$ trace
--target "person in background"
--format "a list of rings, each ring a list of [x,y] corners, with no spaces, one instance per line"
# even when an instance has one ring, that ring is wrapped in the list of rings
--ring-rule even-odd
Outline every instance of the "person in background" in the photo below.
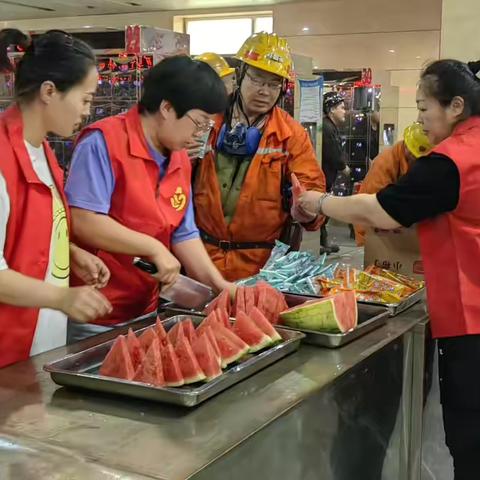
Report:
[[[235,68],[229,66],[226,60],[221,56],[215,53],[207,52],[193,58],[196,60],[204,62],[214,69],[224,83],[228,96],[232,95],[236,87],[236,79]],[[208,128],[203,132],[199,132],[185,145],[192,162],[193,170],[193,175],[195,175],[195,170],[198,160],[204,157],[210,135],[214,122],[212,121]]]
[[[193,59],[206,63],[215,70],[224,83],[228,96],[232,95],[235,89],[236,85],[236,81],[235,68],[229,66],[226,60],[221,56],[215,53],[207,52],[195,57]]]
[[[232,287],[223,278],[208,256],[195,223],[191,191],[191,164],[184,147],[195,133],[204,131],[213,114],[225,111],[227,103],[227,95],[222,81],[208,65],[185,56],[174,56],[161,61],[148,72],[144,80],[143,93],[139,103],[126,113],[100,120],[81,131],[73,156],[66,188],[67,197],[72,210],[74,236],[87,248],[98,253],[112,272],[112,279],[103,292],[112,303],[113,313],[88,325],[69,324],[68,341],[72,342],[112,328],[116,325],[156,311],[159,299],[159,282],[165,290],[177,280],[181,264],[188,275],[218,291]],[[154,264],[159,273],[152,276],[133,266],[133,257],[140,257]]]
[[[293,172],[305,188],[325,191],[324,178],[318,165],[310,139],[302,126],[278,106],[292,71],[292,58],[286,41],[276,35],[261,32],[247,39],[235,57],[243,63],[239,73],[239,87],[232,98],[226,114],[218,117],[210,139],[211,149],[198,164],[194,184],[194,194],[197,223],[209,254],[220,271],[230,282],[257,274],[269,257],[276,240],[282,239],[288,244],[292,237],[288,232],[291,225],[290,219],[300,222],[306,229],[317,230],[324,219],[315,215],[306,214],[297,207],[292,207],[290,188],[290,177]]]
[[[404,132],[404,139],[398,142],[393,146],[385,149],[375,158],[370,169],[362,183],[358,193],[373,194],[378,192],[389,185],[397,182],[397,180],[408,172],[417,158],[424,156],[433,148],[423,130],[422,124],[414,123],[406,128]],[[355,229],[356,242],[358,246],[364,246],[365,242],[365,227],[356,224]]]
[[[440,60],[431,64],[422,72],[417,93],[419,120],[431,144],[435,146],[429,154],[416,160],[408,173],[376,194],[365,194],[344,198],[334,198],[314,192],[303,193],[300,201],[304,209],[318,214],[322,213],[342,221],[362,224],[383,229],[393,229],[417,224],[426,282],[430,321],[433,337],[438,339],[440,391],[446,440],[454,462],[455,480],[469,480],[477,477],[480,470],[480,377],[477,372],[480,361],[480,214],[480,81],[465,63],[454,60]]]
[[[339,128],[346,122],[346,115],[345,104],[343,96],[336,92],[328,92],[324,95],[323,106],[324,115],[323,119],[322,156],[322,167],[326,181],[326,188],[327,192],[331,192],[336,178],[339,172],[343,173],[347,176],[351,173],[346,161],[346,154],[342,147],[342,142],[339,133]],[[328,231],[327,229],[328,217],[321,227],[320,240],[321,249],[319,253],[335,253],[339,251],[338,245],[330,244],[328,237]]]
[[[83,42],[61,31],[51,31],[39,36],[32,42],[28,36],[15,29],[0,30],[0,70],[6,72],[15,71],[15,102],[0,117],[0,368],[31,356],[64,345],[66,341],[67,315],[79,322],[86,322],[103,316],[111,310],[110,304],[99,291],[109,281],[109,272],[102,261],[71,243],[69,239],[70,216],[63,190],[63,173],[46,139],[47,133],[52,132],[60,136],[70,137],[88,113],[96,90],[98,78],[93,51]],[[20,46],[25,52],[15,69],[8,56],[9,46]],[[82,287],[69,288],[69,275],[70,269],[81,279]]]

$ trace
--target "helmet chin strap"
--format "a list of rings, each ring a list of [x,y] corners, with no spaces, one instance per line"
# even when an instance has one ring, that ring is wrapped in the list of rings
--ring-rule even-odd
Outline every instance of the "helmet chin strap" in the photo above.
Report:
[[[250,122],[249,118],[245,111],[244,106],[244,101],[241,92],[241,86],[245,77],[248,66],[245,64],[243,64],[238,81],[238,87],[233,97],[232,105],[229,114],[227,118],[230,128],[232,119],[234,106],[237,105],[240,111],[243,115],[247,123],[247,127],[255,127],[262,123],[271,113],[275,107],[279,102],[283,96],[285,92],[285,88],[283,88],[274,104],[267,112],[256,117],[253,122]]]

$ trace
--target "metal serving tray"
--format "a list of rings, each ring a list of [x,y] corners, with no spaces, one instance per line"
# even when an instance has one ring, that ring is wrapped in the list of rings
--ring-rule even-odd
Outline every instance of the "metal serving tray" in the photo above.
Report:
[[[367,305],[376,306],[384,308],[388,310],[390,316],[395,316],[403,312],[411,307],[415,304],[425,299],[425,287],[415,292],[398,303],[387,304],[379,302],[367,301],[358,301],[359,306],[362,305]],[[293,293],[283,291],[282,293],[287,297],[302,297],[307,300],[311,300],[317,298],[324,298],[320,295],[304,295]]]
[[[301,329],[296,329],[282,325],[282,328],[301,332],[305,334],[304,343],[330,348],[338,348],[371,331],[384,325],[390,316],[389,310],[382,306],[370,305],[358,303],[358,324],[356,328],[344,333],[334,334]],[[285,294],[286,303],[291,307],[295,306],[316,298],[316,297],[298,295],[296,294]]]
[[[397,315],[405,311],[417,303],[421,301],[425,300],[425,287],[415,292],[411,295],[398,303],[392,304],[387,304],[372,302],[358,302],[367,305],[374,305],[379,306],[386,307],[392,317]]]
[[[101,376],[98,373],[99,368],[115,339],[103,343],[78,353],[69,355],[44,366],[45,370],[50,373],[53,381],[60,385],[78,387],[91,390],[190,407],[195,406],[286,356],[299,348],[300,342],[304,337],[303,333],[281,328],[277,329],[284,341],[266,350],[252,356],[241,362],[228,367],[221,376],[209,382],[196,384],[175,388],[162,388],[142,383]],[[179,315],[166,319],[163,323],[167,331],[177,323],[187,318],[191,318],[196,326],[202,321],[203,317],[187,315]],[[136,331],[140,334],[145,328]]]
[[[331,334],[306,330],[300,330],[282,325],[280,328],[292,331],[302,331],[305,335],[304,343],[330,348],[338,348],[371,331],[385,324],[387,320],[391,315],[390,309],[385,306],[380,304],[376,305],[358,302],[358,326],[354,329],[343,334]],[[320,298],[317,296],[307,296],[296,294],[284,293],[285,299],[289,307],[293,307],[302,303]],[[165,303],[162,307],[164,315],[171,315],[188,314],[188,311],[170,303]],[[199,316],[202,315],[200,311],[194,313]]]

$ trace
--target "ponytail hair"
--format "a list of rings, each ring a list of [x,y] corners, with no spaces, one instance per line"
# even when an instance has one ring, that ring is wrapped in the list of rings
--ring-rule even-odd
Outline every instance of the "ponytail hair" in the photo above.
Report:
[[[14,29],[5,29],[0,31],[0,71],[9,72],[15,71],[15,94],[17,101],[29,101],[33,99],[44,82],[51,81],[60,92],[65,92],[83,81],[92,67],[96,65],[95,55],[92,49],[84,42],[60,30],[51,30],[32,39],[21,31]],[[15,68],[10,61],[7,50],[12,46],[16,46],[25,51]]]
[[[467,64],[457,60],[440,60],[432,63],[422,72],[419,87],[426,95],[434,98],[444,107],[449,106],[455,97],[461,97],[464,101],[464,117],[467,118],[473,116],[480,115],[480,80],[476,75],[480,70],[480,62],[471,62]]]

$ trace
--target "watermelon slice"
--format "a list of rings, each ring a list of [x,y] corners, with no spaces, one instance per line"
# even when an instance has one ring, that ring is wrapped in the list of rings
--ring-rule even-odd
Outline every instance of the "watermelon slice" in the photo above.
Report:
[[[237,289],[236,293],[235,302],[235,309],[234,307],[235,313],[234,312],[235,317],[237,315],[239,311],[241,311],[245,312],[245,287],[239,286]]]
[[[231,308],[231,295],[229,290],[226,289],[222,291],[222,293],[217,297],[218,301],[216,305],[215,309],[225,310],[227,312],[228,316],[230,316]]]
[[[267,293],[265,288],[263,287],[261,283],[258,283],[255,288],[256,290],[256,304],[257,308],[265,314],[265,308],[264,306]]]
[[[123,335],[119,335],[113,344],[110,350],[106,356],[99,370],[100,375],[119,378],[128,380],[132,380],[135,374],[128,350],[127,341]]]
[[[127,336],[127,345],[134,370],[136,370],[142,362],[145,357],[145,353],[143,348],[139,340],[131,328],[129,328]]]
[[[291,174],[292,190],[292,201],[294,206],[298,205],[300,195],[305,192],[306,192],[306,187],[302,186],[298,179],[294,173]]]
[[[167,332],[167,337],[172,345],[176,347],[177,339],[177,338],[185,336],[184,335],[183,326],[183,322],[178,322]]]
[[[220,324],[222,324],[225,328],[229,329],[233,328],[232,327],[228,314],[226,310],[216,309],[215,312],[218,320]]]
[[[236,345],[241,349],[242,353],[242,355],[246,354],[250,349],[249,345],[245,342],[236,334],[230,329],[225,329],[223,330],[227,330],[223,333]]]
[[[244,355],[243,349],[242,349],[231,340],[228,336],[228,330],[222,327],[213,331],[215,338],[219,348],[222,359],[222,366],[226,366],[236,361]]]
[[[208,326],[212,328],[214,331],[217,327],[218,329],[219,322],[216,311],[212,311],[201,323],[196,329],[197,335],[201,335],[203,332],[204,328]]]
[[[207,326],[204,330],[203,334],[206,334],[208,337],[211,345],[213,349],[218,362],[219,366],[222,366],[222,358],[218,344],[211,328]],[[198,339],[198,334],[197,337]]]
[[[192,350],[192,348],[185,335],[178,337],[176,346],[175,347],[175,352],[177,356],[185,384],[195,383],[206,379],[206,376],[200,367],[198,362]]]
[[[163,367],[161,359],[160,342],[157,337],[155,338],[141,364],[138,368],[133,379],[135,381],[150,384],[157,386],[163,386],[166,384],[164,376]]]
[[[245,313],[249,314],[251,309],[255,306],[255,288],[253,287],[245,287],[244,291],[245,309]]]
[[[260,329],[267,335],[271,338],[273,342],[278,342],[282,340],[282,338],[272,325],[263,314],[257,307],[253,307],[250,312],[249,316]]]
[[[281,314],[281,318],[285,325],[295,328],[332,333],[343,333],[356,327],[358,316],[358,310],[354,291],[344,291],[337,294],[317,300],[305,302],[305,303],[289,309]]]
[[[182,322],[183,327],[183,331],[189,342],[192,345],[197,336],[195,330],[195,328],[193,322],[191,318],[188,318]]]
[[[273,343],[271,338],[267,335],[243,312],[238,312],[235,323],[233,328],[233,332],[240,337],[243,341],[249,345],[249,352],[252,353],[256,352],[265,348]]]
[[[179,361],[177,357],[173,347],[170,342],[166,342],[161,351],[161,359],[163,367],[164,377],[167,386],[174,387],[182,386],[184,383],[184,379],[180,368]]]
[[[154,327],[156,333],[159,339],[160,340],[164,340],[167,336],[167,332],[166,332],[162,322],[158,316],[157,315],[156,323]]]
[[[147,329],[140,335],[139,340],[141,346],[145,353],[146,352],[147,352],[150,347],[150,346],[154,339],[158,338],[158,337],[154,328],[155,327],[151,327]]]
[[[192,345],[192,350],[201,369],[204,372],[207,382],[221,375],[222,371],[218,359],[210,342],[208,334],[206,332],[199,337],[195,339]]]

